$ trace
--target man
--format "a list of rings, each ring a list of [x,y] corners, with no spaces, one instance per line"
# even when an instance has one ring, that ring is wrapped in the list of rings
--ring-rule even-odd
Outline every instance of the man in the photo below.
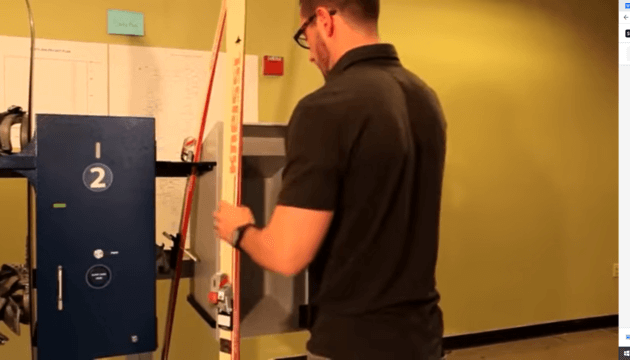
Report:
[[[377,28],[379,0],[301,0],[302,25],[295,36],[297,43],[310,50],[310,60],[323,72],[326,84],[299,102],[289,123],[286,144],[287,161],[283,174],[283,185],[276,208],[267,226],[263,230],[250,225],[255,222],[249,209],[222,203],[215,215],[215,228],[219,236],[246,252],[262,267],[289,276],[295,275],[308,266],[311,281],[318,286],[310,302],[317,310],[308,345],[309,359],[359,360],[408,359],[432,360],[441,358],[443,325],[435,279],[441,194],[445,154],[445,122],[436,95],[426,84],[403,67],[393,46],[380,43]],[[231,236],[238,229],[239,236]]]

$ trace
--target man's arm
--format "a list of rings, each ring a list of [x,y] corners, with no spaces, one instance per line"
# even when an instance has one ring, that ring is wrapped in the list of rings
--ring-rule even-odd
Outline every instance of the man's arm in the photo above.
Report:
[[[330,114],[327,108],[318,102],[302,99],[296,108],[287,127],[286,162],[283,172],[283,185],[278,197],[277,204],[267,226],[262,230],[250,228],[245,233],[240,245],[255,261],[263,267],[286,276],[292,276],[300,272],[313,260],[327,233],[331,223],[338,199],[340,178],[339,169],[340,160],[338,120]]]
[[[287,277],[296,275],[306,267],[314,258],[325,237],[333,217],[333,211],[312,210],[281,205],[277,205],[267,226],[263,229],[250,228],[245,232],[240,244],[241,248],[257,263],[268,270],[282,274]]]

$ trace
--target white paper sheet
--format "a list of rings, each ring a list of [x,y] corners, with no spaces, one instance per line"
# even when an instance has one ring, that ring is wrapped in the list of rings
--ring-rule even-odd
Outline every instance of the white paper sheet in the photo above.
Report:
[[[108,115],[107,102],[107,45],[42,39],[36,39],[34,70],[33,113],[51,113],[81,115]],[[13,105],[21,106],[26,112],[28,108],[28,97],[30,50],[30,38],[0,36],[0,69],[1,73],[0,102],[2,111]],[[15,151],[19,151],[19,131],[13,131],[12,142]]]
[[[211,52],[118,45],[109,45],[109,113],[113,116],[145,116],[156,117],[157,160],[170,161],[180,161],[180,152],[185,137],[197,137],[209,81]],[[168,249],[171,244],[161,235],[164,231],[177,234],[181,216],[186,179],[157,178],[156,186],[156,220],[157,244],[165,243]],[[218,120],[222,122],[226,107],[227,70],[224,53],[220,53],[208,113],[205,136]],[[248,55],[246,60],[244,123],[258,123],[258,56]]]

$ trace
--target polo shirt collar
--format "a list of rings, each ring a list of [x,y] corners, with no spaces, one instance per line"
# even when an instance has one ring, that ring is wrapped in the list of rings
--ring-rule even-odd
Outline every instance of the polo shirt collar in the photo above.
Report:
[[[355,48],[349,51],[340,58],[330,71],[326,81],[329,81],[336,77],[355,64],[360,62],[372,60],[385,59],[399,61],[399,57],[395,48],[392,44],[388,44],[378,43],[380,44],[367,45]]]

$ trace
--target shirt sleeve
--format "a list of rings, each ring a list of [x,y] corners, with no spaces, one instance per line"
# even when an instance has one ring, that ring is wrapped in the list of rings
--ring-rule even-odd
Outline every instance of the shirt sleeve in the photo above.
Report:
[[[278,204],[288,206],[317,210],[335,210],[339,189],[339,137],[336,123],[322,106],[306,106],[301,102],[296,108],[289,123],[286,141],[286,163],[283,173],[283,181]]]

